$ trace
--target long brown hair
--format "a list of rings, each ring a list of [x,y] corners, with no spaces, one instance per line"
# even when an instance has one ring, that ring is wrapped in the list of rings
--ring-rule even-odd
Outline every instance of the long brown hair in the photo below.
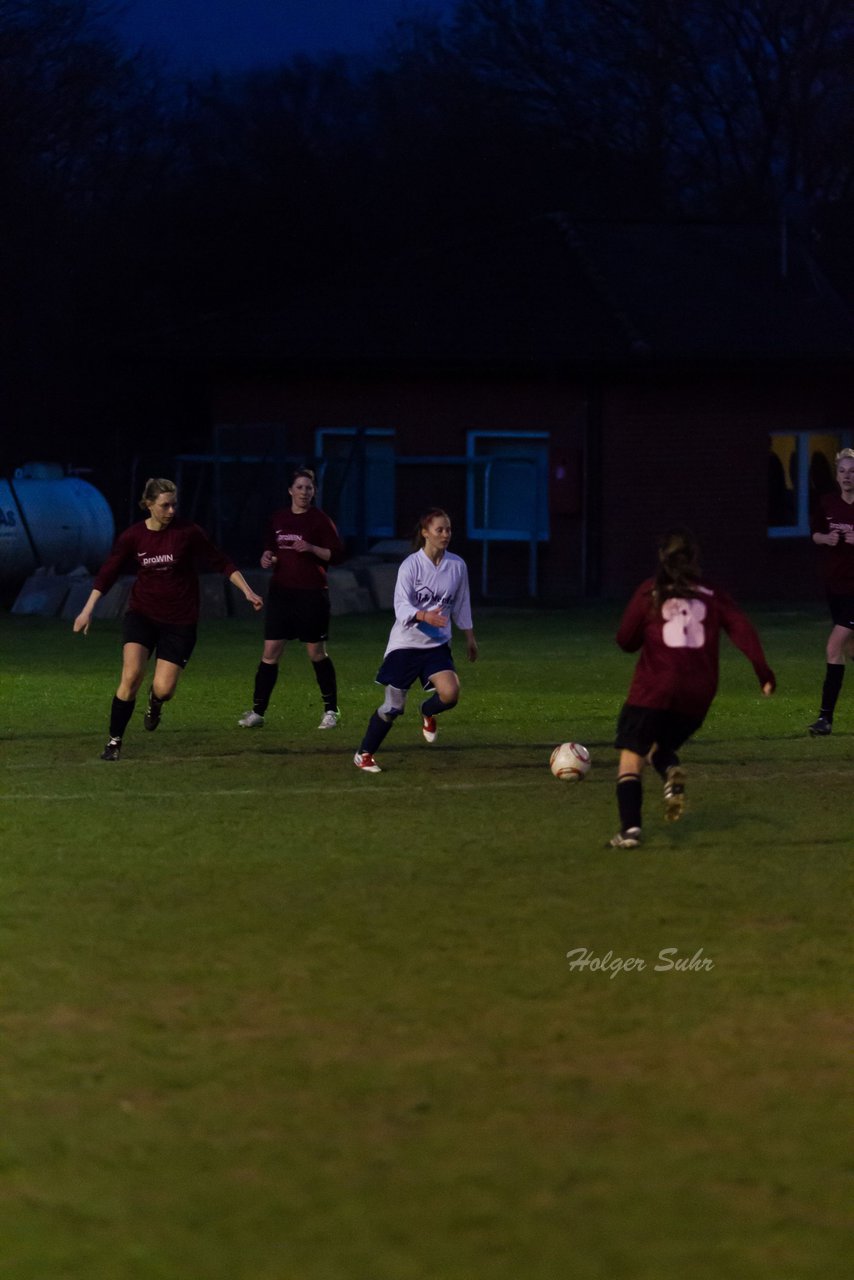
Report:
[[[420,517],[413,531],[412,544],[416,549],[421,549],[425,546],[425,541],[422,530],[433,520],[437,518],[444,518],[450,522],[450,515],[443,509],[433,507]]]
[[[669,530],[659,539],[658,550],[659,565],[652,592],[653,600],[656,606],[669,597],[691,597],[697,595],[697,588],[701,578],[701,571],[698,559],[699,549],[694,533],[680,525]]]

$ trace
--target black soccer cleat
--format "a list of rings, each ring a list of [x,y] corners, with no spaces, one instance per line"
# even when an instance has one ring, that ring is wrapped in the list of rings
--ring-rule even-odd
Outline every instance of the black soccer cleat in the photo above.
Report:
[[[820,714],[817,720],[812,724],[808,726],[808,732],[812,737],[821,736],[829,736],[832,731],[832,721],[824,715]]]
[[[103,761],[119,761],[121,752],[121,738],[111,737],[108,741],[100,757]]]
[[[153,695],[153,687],[149,692],[148,704],[144,716],[144,728],[149,731],[155,731],[160,722],[162,711],[162,702]]]

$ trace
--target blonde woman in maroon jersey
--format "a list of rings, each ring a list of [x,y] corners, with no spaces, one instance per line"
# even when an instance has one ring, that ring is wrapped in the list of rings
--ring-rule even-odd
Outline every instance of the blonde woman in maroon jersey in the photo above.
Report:
[[[134,711],[136,698],[151,655],[156,652],[156,663],[144,721],[145,728],[153,732],[159,724],[163,704],[173,698],[179,678],[195,647],[199,605],[199,558],[233,582],[257,611],[263,607],[263,600],[255,594],[231,560],[212,543],[200,526],[178,518],[178,487],[170,479],[148,479],[139,504],[148,515],[118,536],[110,556],[97,574],[85,606],[73,622],[73,631],[87,633],[97,601],[113,586],[122,572],[136,574],[123,624],[123,661],[121,679],[111,707],[109,739],[100,758],[111,762],[120,760],[123,737]]]
[[[616,790],[621,829],[609,842],[615,848],[635,848],[642,842],[642,772],[650,762],[664,782],[664,818],[672,823],[682,817],[685,806],[685,774],[676,751],[701,727],[718,688],[719,638],[722,629],[751,662],[765,696],[774,692],[776,682],[754,627],[727,593],[712,585],[700,573],[697,542],[688,529],[675,528],[660,539],[657,574],[640,584],[628,605],[617,632],[617,643],[625,652],[641,651],[627,698],[619,716],[615,746],[621,751]]]
[[[836,454],[836,477],[838,492],[824,495],[820,500],[812,521],[812,542],[821,549],[822,567],[830,612],[833,625],[826,646],[826,669],[818,718],[808,729],[811,736],[827,736],[831,733],[835,708],[843,683],[846,658],[854,658],[854,449],[846,448]]]

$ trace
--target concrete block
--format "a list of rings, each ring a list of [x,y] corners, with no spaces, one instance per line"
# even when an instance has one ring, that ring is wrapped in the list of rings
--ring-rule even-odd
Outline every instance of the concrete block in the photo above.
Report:
[[[58,616],[68,593],[69,585],[67,578],[63,575],[41,574],[34,574],[25,581],[12,607],[12,612],[16,614],[50,617]]]
[[[93,577],[89,575],[88,577],[75,577],[69,583],[69,588],[60,615],[64,619],[72,620],[77,617],[87,600],[92,588]],[[99,600],[94,612],[94,616],[101,616],[98,607],[102,602]]]
[[[200,618],[208,620],[222,619],[228,617],[225,588],[228,581],[220,574],[201,574],[199,579],[200,595]]]
[[[370,591],[360,584],[355,574],[348,569],[336,568],[328,572],[331,612],[334,617],[346,614],[372,612],[375,607]]]
[[[386,560],[399,562],[412,553],[414,549],[410,539],[386,539],[377,542],[370,547],[370,555]]]
[[[393,563],[369,565],[364,572],[376,605],[380,609],[385,610],[393,608],[394,592],[399,566]]]
[[[263,615],[257,613],[245,598],[242,592],[230,582],[226,582],[226,595],[229,615],[238,618],[254,616],[259,618]],[[240,569],[249,586],[266,601],[270,580],[272,576],[271,572],[259,568],[255,569]]]
[[[124,616],[131,589],[135,580],[135,576],[125,576],[120,578],[108,592],[99,600],[94,613],[95,617],[113,619]]]

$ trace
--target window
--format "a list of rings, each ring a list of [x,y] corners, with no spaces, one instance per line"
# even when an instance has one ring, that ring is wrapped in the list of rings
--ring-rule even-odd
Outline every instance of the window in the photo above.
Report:
[[[810,512],[817,498],[835,488],[835,454],[851,443],[852,431],[846,430],[836,432],[802,432],[771,434],[770,439],[768,485],[768,532],[771,537],[808,536],[810,529]]]
[[[549,536],[548,499],[548,458],[549,436],[546,432],[509,433],[472,431],[467,436],[467,457],[479,463],[468,466],[467,534],[472,540],[547,541]]]
[[[316,453],[321,460],[322,496],[323,507],[335,521],[342,536],[371,537],[378,538],[395,536],[395,456],[393,431],[361,428],[319,429],[316,434]]]

